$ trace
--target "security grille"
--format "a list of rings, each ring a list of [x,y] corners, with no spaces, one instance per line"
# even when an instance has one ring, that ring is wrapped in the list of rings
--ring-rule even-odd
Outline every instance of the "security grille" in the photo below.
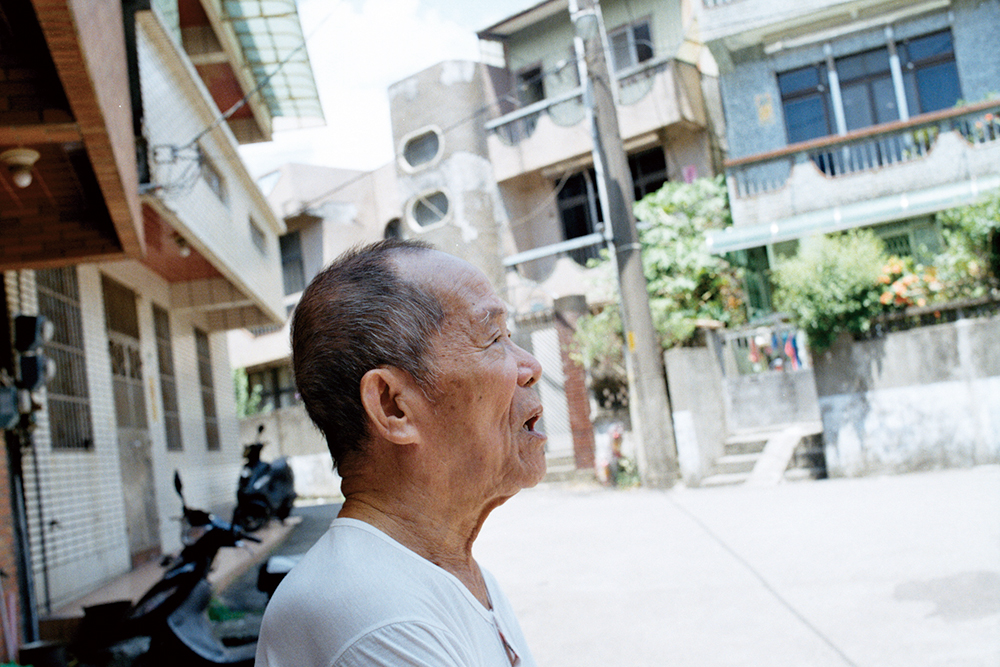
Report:
[[[175,369],[170,334],[169,316],[166,310],[158,306],[153,306],[154,325],[163,409],[167,450],[178,451],[183,450]]]
[[[52,449],[91,449],[93,445],[93,433],[91,417],[78,282],[75,267],[36,270],[36,279],[39,313],[50,319],[55,327],[54,337],[45,347],[45,354],[56,363],[57,373],[47,384],[47,403]]]
[[[212,366],[210,346],[207,334],[202,330],[195,328],[196,353],[203,408],[207,446],[208,450],[215,451],[220,449],[219,431],[214,392],[214,385],[212,379]]]

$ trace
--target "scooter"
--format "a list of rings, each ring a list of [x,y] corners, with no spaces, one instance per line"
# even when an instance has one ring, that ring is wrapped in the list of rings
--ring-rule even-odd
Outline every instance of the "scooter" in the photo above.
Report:
[[[256,642],[233,647],[227,646],[214,634],[206,612],[212,594],[207,575],[220,548],[240,546],[243,541],[261,542],[237,526],[226,522],[204,511],[188,507],[184,500],[180,476],[175,471],[174,486],[182,502],[182,551],[176,556],[164,560],[165,571],[162,578],[133,605],[126,601],[88,607],[71,650],[82,664],[106,664],[114,655],[113,646],[141,637],[149,637],[148,650],[142,651],[133,664],[152,666],[161,664],[206,665],[253,665]]]
[[[245,446],[244,451],[245,463],[241,471],[237,491],[237,505],[234,511],[233,522],[248,532],[253,532],[263,527],[273,515],[282,521],[289,516],[296,497],[294,486],[294,474],[286,459],[282,457],[268,463],[259,459],[264,443],[260,440],[265,427],[261,424],[258,428],[258,441]]]

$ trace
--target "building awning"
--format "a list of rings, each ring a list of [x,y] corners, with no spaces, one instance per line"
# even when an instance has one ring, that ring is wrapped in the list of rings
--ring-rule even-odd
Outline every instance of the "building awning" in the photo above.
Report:
[[[222,0],[223,19],[230,23],[238,39],[246,61],[272,116],[322,121],[323,113],[305,44],[305,40],[294,0]]]
[[[940,211],[974,202],[987,191],[1000,188],[1000,176],[985,177],[848,204],[802,214],[764,224],[735,226],[721,230],[711,231],[706,234],[706,243],[711,253],[718,254],[768,245],[818,234],[824,234],[932,214]]]

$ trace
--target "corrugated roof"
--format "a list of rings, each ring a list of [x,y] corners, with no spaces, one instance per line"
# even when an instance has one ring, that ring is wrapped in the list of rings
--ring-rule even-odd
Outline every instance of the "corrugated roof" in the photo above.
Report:
[[[305,46],[305,40],[294,0],[222,0],[223,18],[231,24],[239,40],[244,56],[272,116],[323,119],[323,114],[311,66]]]

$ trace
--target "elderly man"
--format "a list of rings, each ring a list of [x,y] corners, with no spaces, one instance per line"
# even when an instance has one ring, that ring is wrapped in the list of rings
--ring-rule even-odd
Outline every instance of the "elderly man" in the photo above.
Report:
[[[348,252],[317,276],[301,296],[292,324],[293,363],[297,385],[308,413],[325,436],[342,479],[343,509],[328,531],[283,582],[269,604],[262,625],[257,657],[259,667],[342,667],[359,665],[496,666],[534,664],[510,605],[493,578],[473,558],[472,545],[489,513],[523,488],[535,485],[545,475],[544,435],[534,428],[543,410],[533,386],[542,374],[538,360],[511,341],[506,310],[484,274],[464,261],[413,242],[385,241]]]

